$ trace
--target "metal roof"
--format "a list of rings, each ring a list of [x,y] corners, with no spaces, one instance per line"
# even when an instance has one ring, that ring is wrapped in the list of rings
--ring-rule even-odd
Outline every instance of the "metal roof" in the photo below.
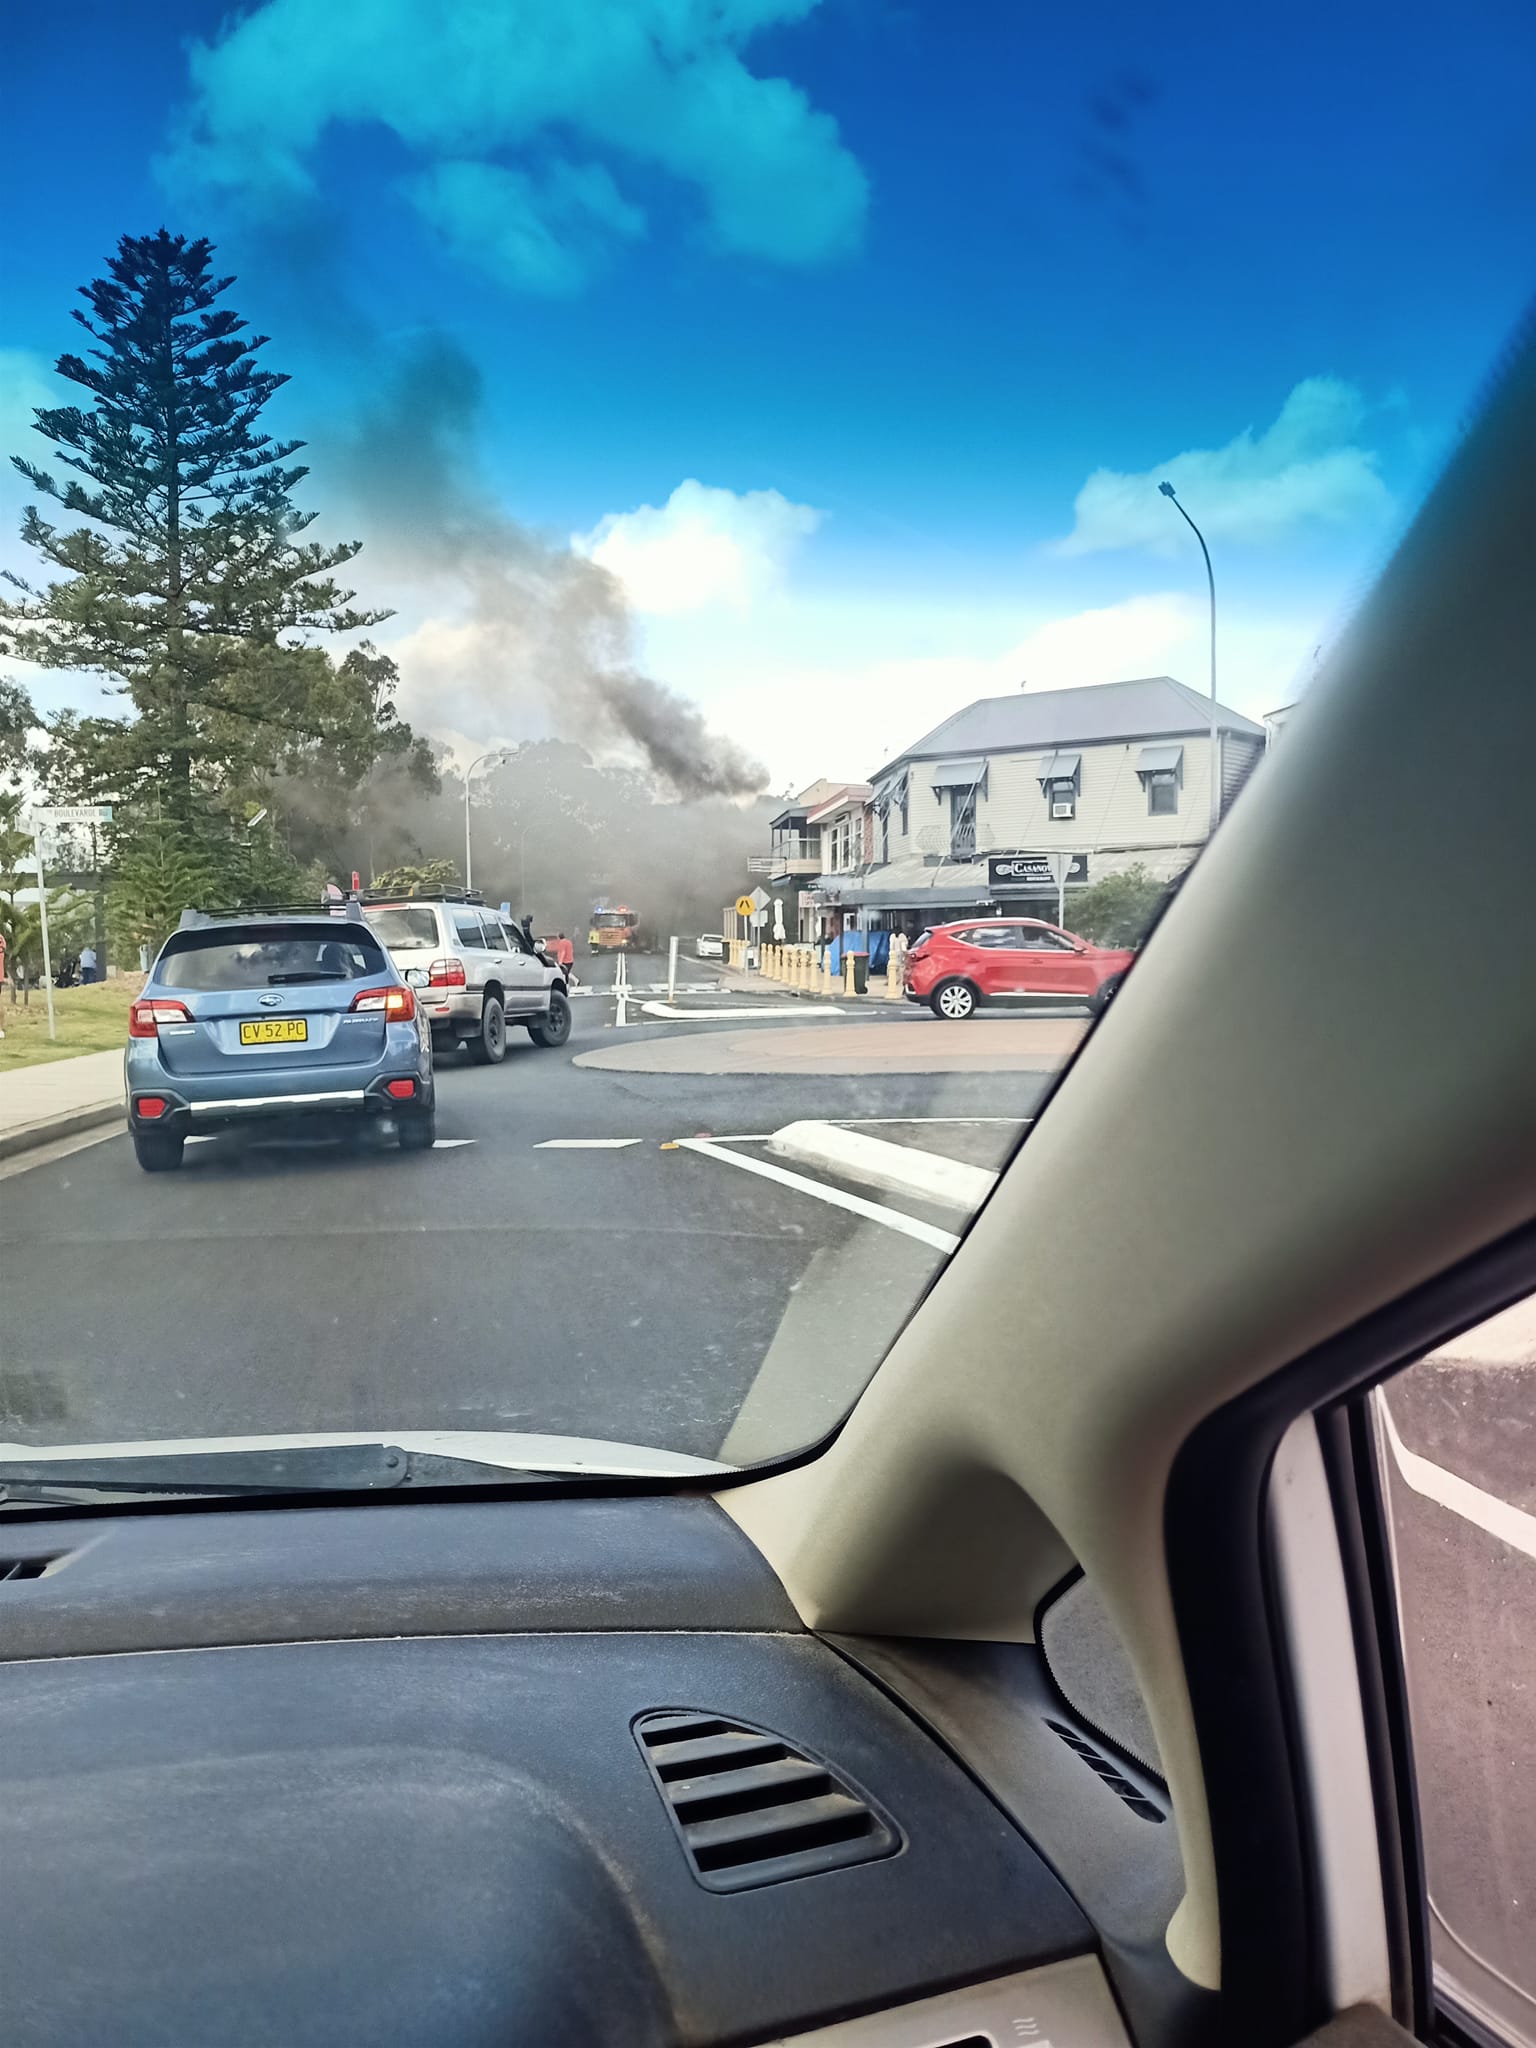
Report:
[[[1196,735],[1210,728],[1210,698],[1166,675],[1071,689],[1033,692],[1025,689],[1011,695],[979,700],[958,712],[893,759],[874,779],[880,780],[901,762],[969,753],[992,754],[1044,750],[1106,741]],[[1217,703],[1219,728],[1263,739],[1263,726]]]

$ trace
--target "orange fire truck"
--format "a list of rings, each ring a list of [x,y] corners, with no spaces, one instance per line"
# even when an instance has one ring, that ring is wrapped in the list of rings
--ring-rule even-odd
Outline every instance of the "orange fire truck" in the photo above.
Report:
[[[624,906],[597,905],[593,911],[588,936],[589,954],[594,954],[639,950],[638,914]]]

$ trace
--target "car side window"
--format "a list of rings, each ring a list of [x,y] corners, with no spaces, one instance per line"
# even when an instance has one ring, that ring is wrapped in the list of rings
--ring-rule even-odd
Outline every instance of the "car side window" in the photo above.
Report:
[[[499,935],[498,944],[501,950],[516,953],[526,953],[530,950],[527,946],[520,930],[514,925],[504,923],[495,927]]]
[[[1438,1990],[1464,2009],[1494,2017],[1502,2039],[1536,2041],[1536,1694],[1530,1648],[1536,1637],[1536,1470],[1529,1443],[1536,1378],[1535,1294],[1445,1344],[1392,1378],[1371,1397],[1396,1586],[1428,1897],[1431,1953]]]
[[[1017,942],[1012,935],[1019,929],[1013,926],[1000,925],[987,927],[978,927],[966,935],[969,943],[987,950],[1008,949]]]
[[[479,918],[457,914],[454,921],[454,926],[458,944],[463,948],[483,950],[485,946],[485,939]]]

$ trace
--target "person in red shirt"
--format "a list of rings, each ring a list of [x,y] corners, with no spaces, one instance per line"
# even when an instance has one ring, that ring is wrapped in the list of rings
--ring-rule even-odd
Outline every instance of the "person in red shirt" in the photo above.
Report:
[[[557,936],[552,945],[552,950],[556,959],[562,968],[568,975],[574,964],[574,945],[562,931]]]

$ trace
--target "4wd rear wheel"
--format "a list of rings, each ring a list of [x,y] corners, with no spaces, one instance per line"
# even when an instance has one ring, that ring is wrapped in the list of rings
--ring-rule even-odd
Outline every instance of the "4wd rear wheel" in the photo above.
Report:
[[[494,996],[487,996],[484,1004],[479,1033],[468,1041],[471,1058],[479,1064],[499,1064],[504,1060],[506,1049],[506,1030],[504,1010],[500,1000]]]
[[[167,1131],[134,1130],[131,1135],[138,1165],[146,1172],[168,1172],[180,1168],[183,1158],[184,1138],[181,1134]]]
[[[566,1043],[570,1035],[572,1018],[570,1005],[565,993],[553,988],[547,1017],[531,1021],[527,1027],[533,1042],[541,1047],[556,1048]]]
[[[952,979],[940,983],[930,996],[930,1005],[935,1015],[949,1021],[965,1021],[973,1015],[977,1006],[976,992],[970,984],[962,980]]]

